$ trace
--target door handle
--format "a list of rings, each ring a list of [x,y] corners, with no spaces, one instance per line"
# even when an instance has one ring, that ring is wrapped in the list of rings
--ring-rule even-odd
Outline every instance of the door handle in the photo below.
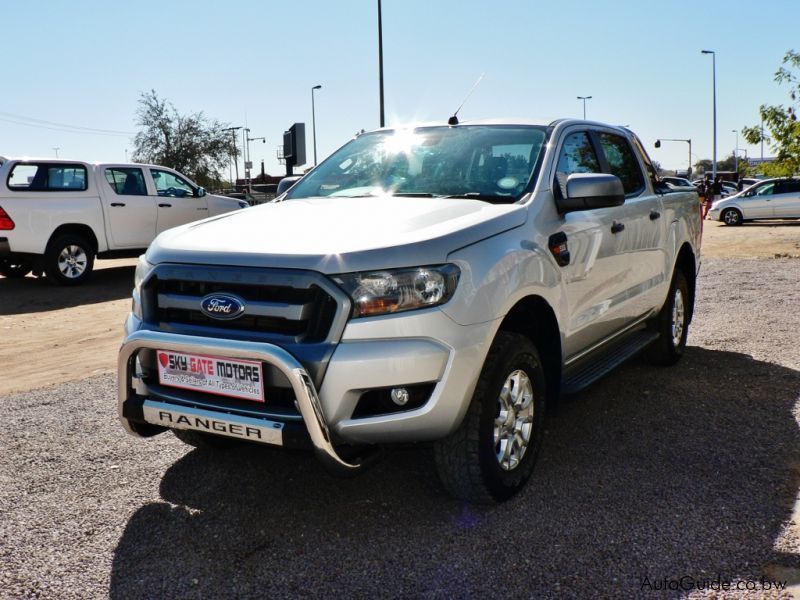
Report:
[[[652,210],[649,215],[650,220],[656,220],[661,217],[661,213],[655,210]]]
[[[611,227],[611,232],[614,234],[618,233],[624,230],[625,229],[625,225],[624,224],[620,222],[614,221]]]
[[[159,203],[158,206],[163,208],[172,207],[172,205],[168,203]]]
[[[123,207],[127,205],[125,203],[117,202],[113,202],[109,205],[112,207]]]
[[[200,211],[206,211],[209,209],[205,207],[198,207],[197,210]]]

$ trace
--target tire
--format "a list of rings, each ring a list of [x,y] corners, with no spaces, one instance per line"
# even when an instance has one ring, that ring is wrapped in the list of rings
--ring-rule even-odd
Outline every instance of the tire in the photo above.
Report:
[[[10,279],[17,279],[24,278],[32,269],[32,264],[28,261],[13,259],[9,259],[0,261],[0,274]]]
[[[657,317],[650,324],[651,328],[659,334],[657,339],[646,349],[645,357],[651,364],[663,366],[673,365],[680,359],[684,352],[688,333],[688,316],[692,310],[687,281],[681,270],[675,270],[667,298]]]
[[[720,216],[720,220],[726,225],[731,226],[735,226],[742,225],[743,221],[743,217],[741,212],[737,209],[733,208],[730,208],[723,210]]]
[[[73,234],[66,234],[53,239],[48,245],[44,258],[44,265],[47,278],[52,282],[59,285],[77,285],[83,283],[92,272],[95,254],[92,246],[84,237]]]
[[[436,465],[441,481],[449,493],[459,499],[479,503],[492,503],[505,501],[522,489],[532,473],[541,445],[544,429],[545,407],[545,376],[537,350],[533,343],[523,335],[501,331],[494,341],[486,359],[468,410],[459,428],[448,437],[437,442],[434,448]],[[511,426],[523,440],[527,432],[527,444],[521,451],[512,444],[507,454],[502,453],[509,445],[507,439]],[[518,391],[520,395],[515,411],[506,411],[506,420],[502,423],[503,396],[512,401]]]
[[[172,433],[180,440],[186,444],[199,449],[214,450],[225,450],[233,447],[237,444],[237,440],[221,436],[218,436],[197,431],[172,429]]]

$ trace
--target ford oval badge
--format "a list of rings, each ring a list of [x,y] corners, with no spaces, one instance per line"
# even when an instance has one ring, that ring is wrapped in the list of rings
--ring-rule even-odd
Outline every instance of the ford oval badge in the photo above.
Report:
[[[243,300],[235,295],[223,293],[212,293],[203,297],[200,302],[200,308],[203,314],[211,318],[221,320],[231,320],[239,317],[245,312],[245,304]]]

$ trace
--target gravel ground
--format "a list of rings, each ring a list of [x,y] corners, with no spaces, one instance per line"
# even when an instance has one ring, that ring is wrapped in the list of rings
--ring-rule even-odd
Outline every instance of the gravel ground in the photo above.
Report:
[[[691,576],[697,579],[800,578],[800,523],[791,523],[800,480],[800,365],[798,293],[800,260],[707,260],[703,267],[697,311],[686,356],[676,368],[654,369],[636,359],[586,392],[565,399],[549,422],[540,461],[525,492],[500,507],[471,507],[445,497],[437,481],[427,447],[399,449],[361,476],[346,480],[330,479],[310,455],[244,447],[220,454],[188,449],[169,434],[145,441],[126,436],[116,422],[113,378],[105,376],[0,398],[4,411],[0,439],[0,598],[214,598],[308,596],[405,597],[601,597],[666,596],[642,588],[643,577],[652,582]]]

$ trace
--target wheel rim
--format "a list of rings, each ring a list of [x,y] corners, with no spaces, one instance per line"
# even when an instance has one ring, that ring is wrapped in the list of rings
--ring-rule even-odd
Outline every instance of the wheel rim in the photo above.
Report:
[[[725,213],[724,218],[725,223],[730,225],[738,223],[739,219],[738,212],[731,210]]]
[[[69,245],[63,248],[58,258],[58,268],[62,275],[67,278],[72,279],[78,278],[85,272],[88,262],[88,257],[86,253],[80,246],[74,245]]]
[[[680,289],[676,289],[673,303],[672,316],[672,342],[675,347],[679,346],[683,336],[685,319],[685,310],[682,291]]]
[[[497,460],[501,468],[508,471],[515,469],[521,462],[527,450],[531,440],[533,429],[534,408],[532,383],[526,373],[521,370],[515,370],[506,378],[498,398],[498,411],[494,424],[494,447]]]

